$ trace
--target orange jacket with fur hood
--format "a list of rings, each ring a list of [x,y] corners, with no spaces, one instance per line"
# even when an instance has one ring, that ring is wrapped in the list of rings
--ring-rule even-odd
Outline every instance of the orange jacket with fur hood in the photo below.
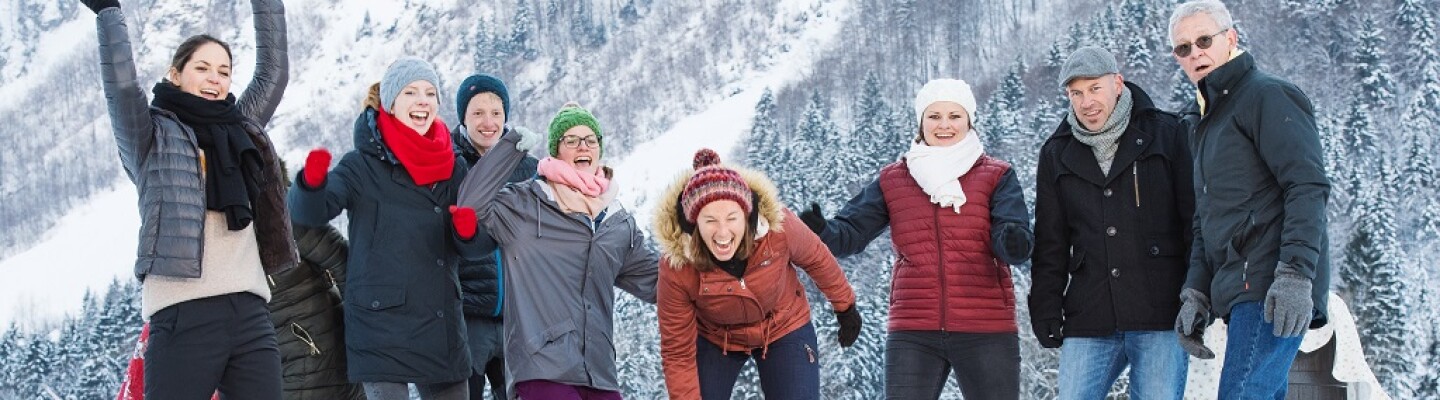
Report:
[[[688,170],[681,174],[667,190],[655,215],[655,232],[663,253],[657,287],[657,305],[661,336],[662,362],[670,399],[700,399],[696,363],[696,336],[700,336],[727,351],[747,351],[766,348],[769,344],[809,323],[811,314],[805,292],[794,267],[802,269],[814,280],[836,310],[847,310],[854,306],[855,296],[836,260],[816,235],[806,228],[802,221],[780,203],[776,186],[760,173],[726,164],[739,173],[757,196],[758,222],[750,228],[756,230],[756,244],[741,280],[717,267],[702,271],[696,268],[711,256],[706,248],[693,248],[690,235],[683,232],[677,221],[675,202],[694,171]]]

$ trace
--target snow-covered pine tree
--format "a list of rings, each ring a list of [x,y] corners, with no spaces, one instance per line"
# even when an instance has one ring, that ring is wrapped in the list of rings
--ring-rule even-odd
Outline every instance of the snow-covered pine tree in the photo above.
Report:
[[[9,399],[20,398],[20,389],[18,384],[21,378],[21,373],[20,369],[25,351],[21,344],[24,339],[16,324],[12,322],[3,334],[0,334],[0,398]]]
[[[756,105],[749,135],[744,144],[744,163],[750,167],[769,176],[779,184],[779,166],[783,159],[781,152],[785,150],[784,139],[780,134],[774,114],[775,110],[774,96],[771,90],[767,88],[762,94]]]
[[[800,178],[791,182],[787,188],[781,188],[785,204],[808,204],[813,201],[820,203],[823,209],[830,210],[838,209],[849,197],[844,188],[834,183],[833,159],[839,155],[830,152],[830,144],[840,139],[839,128],[831,118],[829,99],[814,90],[795,128],[796,136],[790,144],[785,167],[792,171],[793,176]]]
[[[1353,292],[1364,292],[1354,303],[1356,319],[1368,361],[1386,392],[1398,398],[1410,398],[1414,387],[1411,377],[1414,333],[1410,327],[1413,322],[1408,295],[1414,288],[1399,253],[1394,215],[1394,192],[1391,181],[1392,172],[1390,165],[1382,165],[1372,172],[1375,179],[1367,181],[1365,193],[1360,202],[1361,215],[1357,216],[1356,230],[1347,249],[1346,259]]]
[[[1394,85],[1385,56],[1383,31],[1371,18],[1365,18],[1360,23],[1356,48],[1352,56],[1353,62],[1351,66],[1358,86],[1356,95],[1350,104],[1345,123],[1346,136],[1351,139],[1349,148],[1351,159],[1360,162],[1377,159],[1379,155],[1379,140],[1377,132],[1380,128],[1375,122],[1378,114],[1390,108]]]
[[[534,17],[529,4],[529,0],[517,0],[516,12],[512,17],[508,48],[511,49],[510,54],[517,55],[527,61],[534,61],[539,54],[532,40],[535,27]]]
[[[852,112],[853,126],[852,135],[860,147],[856,150],[868,156],[861,171],[868,175],[861,185],[868,184],[873,178],[875,171],[896,159],[897,154],[887,154],[886,150],[892,148],[896,139],[893,134],[899,127],[892,125],[894,109],[885,98],[878,75],[873,72],[867,72],[864,78]]]

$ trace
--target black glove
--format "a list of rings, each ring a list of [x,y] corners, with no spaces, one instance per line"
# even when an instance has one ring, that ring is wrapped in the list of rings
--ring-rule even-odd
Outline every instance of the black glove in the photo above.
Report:
[[[1018,259],[1024,259],[1029,258],[1032,248],[1033,235],[1027,231],[1023,225],[1015,223],[1009,223],[1004,225],[1002,234],[1004,242],[1003,246],[1008,256]]]
[[[1186,288],[1181,292],[1182,306],[1177,318],[1175,329],[1179,337],[1179,341],[1182,347],[1188,354],[1201,359],[1213,359],[1215,355],[1204,343],[1203,335],[1212,318],[1209,306],[1209,300],[1207,296],[1192,288]]]
[[[1062,332],[1062,323],[1057,320],[1043,320],[1032,322],[1032,328],[1038,341],[1043,347],[1052,349],[1061,347],[1064,336]]]
[[[800,218],[812,232],[819,234],[823,232],[827,226],[827,222],[818,203],[812,202],[810,209],[802,212],[799,216]]]
[[[858,311],[858,304],[851,306],[847,311],[836,312],[836,316],[839,324],[838,340],[841,347],[848,347],[852,346],[859,336],[863,322],[861,314]]]
[[[97,14],[104,9],[114,7],[118,8],[120,5],[118,0],[80,0],[83,4]]]

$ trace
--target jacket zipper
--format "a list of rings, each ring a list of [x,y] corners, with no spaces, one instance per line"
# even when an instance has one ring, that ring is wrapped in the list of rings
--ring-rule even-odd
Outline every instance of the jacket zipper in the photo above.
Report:
[[[1132,180],[1134,192],[1136,208],[1140,208],[1141,205],[1138,180],[1138,160],[1132,163]]]
[[[937,268],[939,273],[941,294],[939,303],[940,325],[940,331],[944,332],[947,331],[947,305],[948,299],[945,268],[944,257],[944,250],[940,232],[941,228],[939,215],[941,207],[935,205],[934,212],[935,231],[934,235],[937,246],[938,259]]]

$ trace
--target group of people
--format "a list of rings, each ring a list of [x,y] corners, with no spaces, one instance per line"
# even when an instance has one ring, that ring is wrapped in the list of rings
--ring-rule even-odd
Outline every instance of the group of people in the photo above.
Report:
[[[1031,325],[1041,345],[1060,349],[1059,398],[1099,400],[1128,365],[1132,398],[1181,398],[1189,356],[1212,358],[1202,333],[1218,317],[1230,326],[1218,398],[1284,398],[1287,373],[1305,329],[1324,325],[1329,274],[1324,211],[1328,190],[1311,103],[1296,86],[1257,69],[1252,55],[1241,50],[1229,10],[1216,0],[1193,1],[1177,6],[1169,21],[1173,56],[1199,91],[1199,102],[1180,114],[1159,110],[1141,87],[1125,80],[1113,55],[1095,46],[1072,52],[1056,81],[1070,100],[1070,112],[1039,151],[1034,225],[1013,165],[987,154],[974,121],[981,109],[968,83],[952,79],[930,80],[915,95],[913,117],[920,123],[908,149],[830,219],[814,202],[798,214],[787,208],[771,180],[703,148],[664,192],[649,224],[660,251],[648,247],[638,219],[615,198],[621,188],[605,158],[605,131],[596,116],[574,102],[560,107],[542,134],[506,124],[512,104],[503,81],[483,73],[469,77],[454,92],[458,124],[452,129],[439,118],[440,78],[431,64],[417,57],[398,58],[371,88],[352,127],[354,147],[335,162],[323,147],[311,151],[291,182],[265,130],[288,81],[284,8],[280,0],[252,0],[258,55],[254,78],[239,97],[230,92],[231,53],[227,43],[201,34],[182,43],[149,100],[139,85],[126,26],[118,0],[81,0],[96,13],[103,81],[123,168],[139,189],[142,228],[135,272],[143,284],[143,311],[153,330],[145,354],[145,397],[152,400],[204,398],[217,391],[231,399],[331,398],[408,399],[411,384],[423,399],[480,399],[487,388],[495,399],[621,399],[614,335],[615,288],[656,306],[665,385],[672,399],[728,399],[744,366],[753,360],[767,399],[818,399],[822,354],[798,267],[817,285],[833,309],[841,347],[854,344],[864,324],[851,286],[836,258],[859,253],[888,228],[895,253],[884,358],[886,397],[893,399],[938,398],[952,373],[966,399],[1017,399],[1020,386],[1019,336],[1010,266],[1032,261]],[[345,376],[281,381],[282,357],[302,370],[345,364]],[[317,307],[268,312],[309,296],[327,299]],[[348,242],[328,223],[344,211],[348,217]],[[300,389],[340,380],[332,392],[300,396]],[[344,319],[318,325],[312,322],[339,307]]]

